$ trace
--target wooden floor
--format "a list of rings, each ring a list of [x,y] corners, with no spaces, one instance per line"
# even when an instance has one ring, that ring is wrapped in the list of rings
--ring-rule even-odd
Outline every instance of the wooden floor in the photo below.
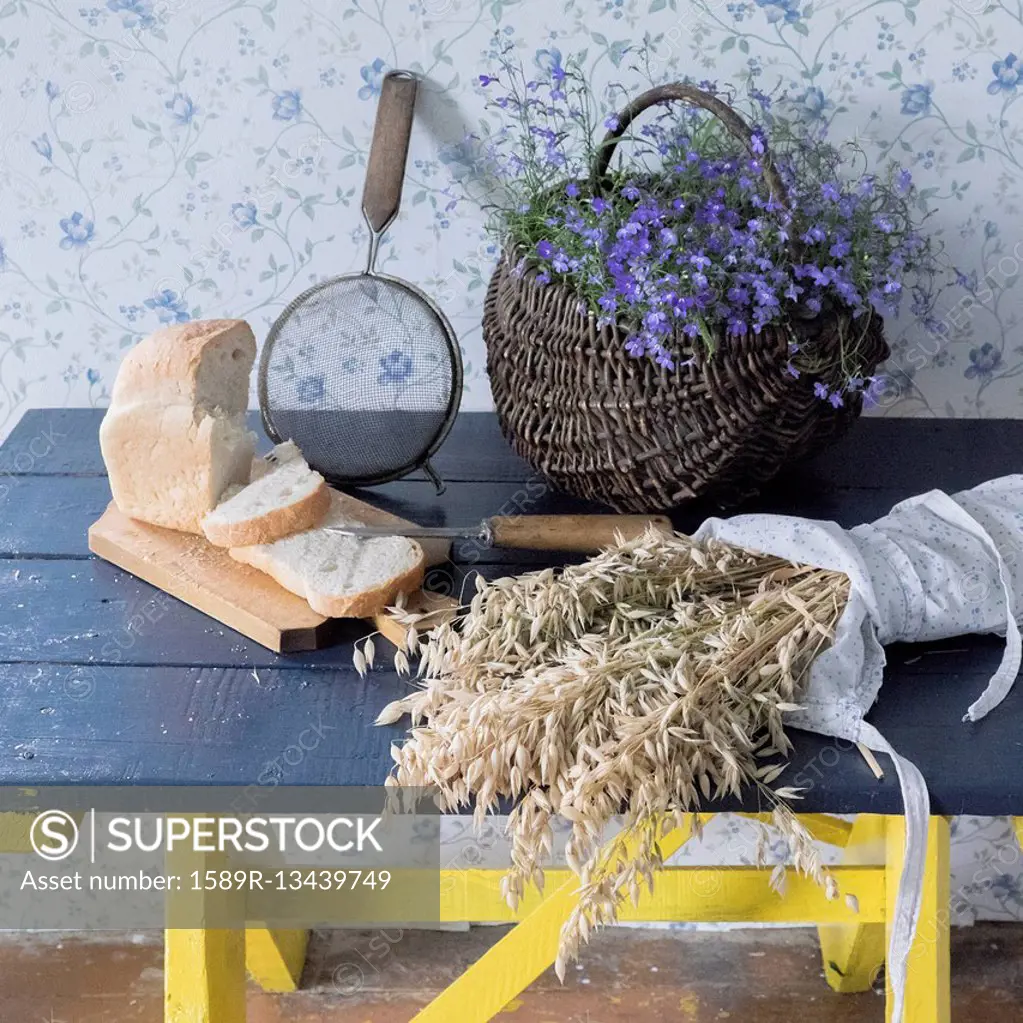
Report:
[[[563,988],[549,972],[499,1017],[513,1023],[647,1023],[653,1021],[780,1023],[811,1019],[816,1023],[882,1023],[884,1012],[880,994],[834,996],[823,982],[813,932],[794,930],[665,933],[621,930],[596,938],[581,969],[572,970]],[[477,927],[471,933],[399,932],[345,932],[318,936],[311,949],[302,992],[281,996],[250,989],[248,1023],[406,1023],[423,1003],[506,930]],[[0,934],[0,1020],[22,1023],[160,1023],[162,1001],[161,946],[155,938],[104,940]],[[1023,927],[991,924],[953,930],[953,1020],[1023,1021]]]

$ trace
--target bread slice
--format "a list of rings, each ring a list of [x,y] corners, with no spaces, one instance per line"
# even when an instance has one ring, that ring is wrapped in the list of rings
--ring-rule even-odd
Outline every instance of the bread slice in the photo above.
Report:
[[[100,442],[114,500],[120,510],[131,517],[165,527],[202,534],[202,518],[217,506],[228,487],[249,482],[256,438],[244,425],[250,377],[256,349],[252,331],[243,320],[195,321],[157,331],[138,344],[123,361],[114,384],[111,405],[100,427]]]
[[[220,504],[204,518],[202,525],[207,539],[214,545],[224,547],[238,547],[269,543],[313,527],[325,517],[330,509],[330,491],[321,475],[311,470],[295,444],[287,441],[273,450],[268,468],[246,486],[229,488]]]
[[[399,593],[413,591],[422,584],[425,562],[424,553],[419,544],[405,537],[358,538],[328,531],[325,527],[359,524],[344,511],[339,495],[330,490],[331,506],[327,516],[319,526],[268,544],[230,548],[230,557],[266,572],[285,588],[306,599],[314,610],[327,617],[364,617],[377,613],[393,602]]]

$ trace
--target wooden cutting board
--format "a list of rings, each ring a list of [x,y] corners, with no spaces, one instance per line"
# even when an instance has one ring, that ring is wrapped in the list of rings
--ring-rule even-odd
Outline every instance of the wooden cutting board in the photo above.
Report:
[[[226,549],[211,545],[202,537],[156,526],[128,518],[111,502],[100,519],[89,528],[89,548],[93,553],[174,596],[269,649],[282,653],[318,649],[330,644],[336,631],[336,620],[323,617],[309,607],[305,600],[287,591],[268,575],[232,559]],[[356,519],[367,524],[409,525],[408,521],[342,493],[345,509]],[[451,544],[446,540],[423,541],[428,566],[447,562]],[[403,645],[403,631],[382,614],[373,620],[377,628],[396,645]],[[452,599],[419,593],[410,599],[410,606],[432,609],[455,604]]]

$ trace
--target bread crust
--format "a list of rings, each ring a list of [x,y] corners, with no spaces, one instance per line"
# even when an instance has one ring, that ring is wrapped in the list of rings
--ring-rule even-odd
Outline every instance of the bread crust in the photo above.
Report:
[[[255,518],[237,522],[220,522],[208,516],[203,520],[202,529],[209,542],[220,547],[242,547],[269,543],[295,533],[301,532],[316,526],[325,518],[331,507],[330,490],[322,478],[318,487],[303,498],[285,507],[276,508]]]
[[[417,543],[419,562],[406,572],[387,581],[379,586],[353,594],[349,597],[333,597],[310,590],[301,574],[293,571],[285,564],[277,562],[260,547],[231,548],[229,555],[236,560],[252,566],[268,574],[286,589],[305,599],[313,610],[326,617],[335,618],[372,616],[394,602],[399,593],[409,593],[421,587],[425,572],[425,555]]]
[[[161,399],[169,402],[196,403],[198,398],[198,380],[201,363],[206,349],[212,345],[235,343],[248,363],[247,378],[256,355],[256,343],[251,329],[245,321],[232,319],[190,321],[161,328],[144,339],[124,357],[117,374],[111,396],[111,406],[128,405],[147,399]],[[222,407],[228,412],[245,412],[245,406],[226,399]]]

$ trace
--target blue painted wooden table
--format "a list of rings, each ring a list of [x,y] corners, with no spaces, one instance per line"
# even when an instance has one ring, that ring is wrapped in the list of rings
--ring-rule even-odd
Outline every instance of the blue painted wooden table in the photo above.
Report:
[[[381,783],[390,767],[389,745],[402,729],[372,727],[373,718],[386,703],[407,691],[407,683],[383,669],[361,680],[351,667],[351,642],[366,631],[362,623],[350,623],[336,648],[279,657],[88,553],[86,532],[110,499],[97,441],[99,410],[40,410],[26,413],[0,452],[0,784],[229,784],[360,785]],[[872,719],[898,750],[918,764],[928,781],[935,813],[1021,814],[1023,801],[1016,770],[1023,747],[1023,687],[981,723],[967,727],[959,720],[999,661],[1002,643],[994,638],[969,638],[935,645],[891,648],[888,675]],[[865,419],[833,451],[789,472],[740,510],[780,511],[854,524],[878,517],[900,499],[936,486],[952,491],[1019,469],[1023,421],[908,421]],[[449,488],[440,498],[422,475],[357,495],[424,524],[466,524],[497,513],[597,510],[552,492],[505,445],[492,414],[462,414],[436,463]],[[842,750],[819,738],[798,733],[789,778],[810,785],[800,811],[899,813],[901,806],[892,770],[879,784],[855,750]],[[489,577],[545,564],[544,556],[468,548],[456,548],[453,564],[431,573],[434,587],[460,586],[466,572],[479,571]],[[676,526],[688,530],[717,508],[705,504],[675,514]],[[307,737],[301,758],[288,754],[303,734]]]

